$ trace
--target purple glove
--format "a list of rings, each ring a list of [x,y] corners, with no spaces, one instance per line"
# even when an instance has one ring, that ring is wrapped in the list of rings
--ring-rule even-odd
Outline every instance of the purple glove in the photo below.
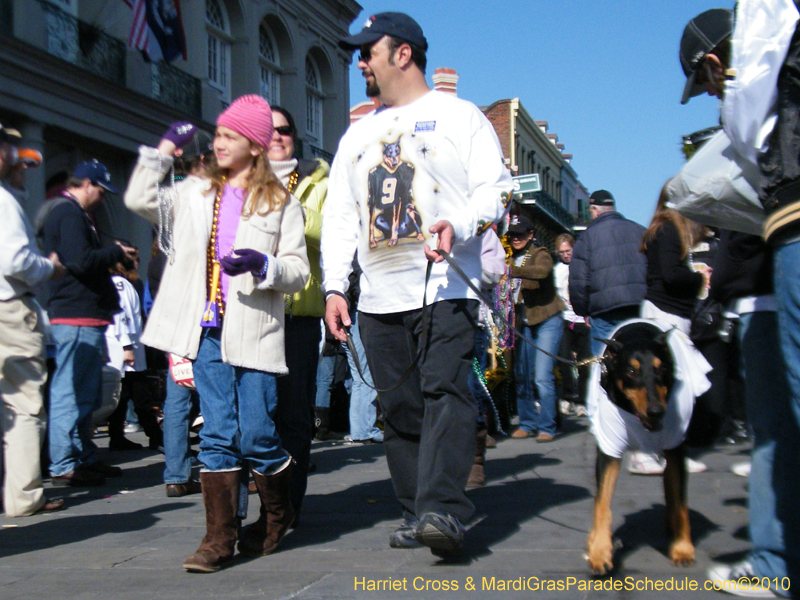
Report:
[[[177,122],[172,124],[164,135],[162,139],[170,141],[178,148],[182,148],[190,142],[198,129],[193,124],[186,122]]]
[[[264,276],[266,271],[267,263],[267,257],[263,254],[255,250],[246,248],[233,250],[238,257],[226,256],[219,260],[223,270],[228,276],[236,276],[250,271],[255,276]]]

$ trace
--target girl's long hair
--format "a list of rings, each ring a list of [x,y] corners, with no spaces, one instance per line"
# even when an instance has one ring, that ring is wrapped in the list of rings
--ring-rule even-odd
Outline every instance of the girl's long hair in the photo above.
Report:
[[[662,188],[656,207],[655,213],[648,227],[643,236],[640,248],[641,253],[646,253],[648,244],[654,240],[658,232],[666,222],[670,222],[676,227],[681,241],[681,259],[686,258],[690,250],[698,240],[693,239],[696,234],[697,229],[692,226],[694,222],[688,219],[673,209],[667,207],[666,204],[668,200],[667,187],[666,183]]]
[[[285,187],[272,170],[266,150],[250,140],[251,147],[255,146],[260,149],[259,154],[254,157],[246,185],[247,199],[242,210],[242,216],[247,219],[254,214],[265,215],[271,211],[280,209],[289,198],[289,194]],[[221,193],[224,188],[229,170],[219,167],[215,156],[213,154],[208,166],[207,175],[210,181],[210,188],[217,194]]]

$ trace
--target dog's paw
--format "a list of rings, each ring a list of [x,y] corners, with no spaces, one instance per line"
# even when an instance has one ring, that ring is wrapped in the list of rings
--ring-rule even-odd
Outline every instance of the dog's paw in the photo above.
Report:
[[[587,553],[586,558],[594,575],[599,576],[605,575],[613,569],[613,554],[614,548],[610,536],[590,535],[587,545]]]
[[[679,540],[672,543],[670,549],[669,554],[673,564],[676,566],[681,566],[685,567],[693,564],[695,560],[695,549],[691,541]]]

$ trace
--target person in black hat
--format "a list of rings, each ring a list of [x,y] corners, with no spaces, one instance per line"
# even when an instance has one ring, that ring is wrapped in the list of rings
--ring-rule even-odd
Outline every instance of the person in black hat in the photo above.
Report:
[[[515,311],[518,327],[533,344],[552,355],[557,354],[563,332],[562,313],[566,307],[557,294],[553,274],[554,262],[548,249],[535,244],[532,220],[523,215],[512,217],[508,233],[512,249],[510,274],[514,281],[514,293]],[[556,433],[556,408],[557,396],[554,377],[554,359],[521,341],[515,347],[514,363],[517,394],[517,409],[520,420],[519,428],[512,433],[513,439],[523,439],[535,435],[538,443],[552,442]],[[535,391],[539,398],[539,411],[535,409],[534,401]]]
[[[684,30],[680,46],[680,62],[687,79],[682,96],[681,103],[686,104],[690,98],[704,93],[721,98],[725,79],[724,73],[730,62],[730,38],[733,27],[733,11],[719,8],[705,11],[690,21]]]
[[[102,368],[105,363],[105,329],[113,320],[113,315],[120,310],[117,292],[108,270],[117,263],[132,264],[137,250],[119,243],[109,247],[102,247],[91,213],[102,204],[107,193],[117,194],[118,190],[112,185],[110,173],[102,163],[94,159],[80,164],[67,182],[63,195],[67,200],[53,207],[44,223],[44,248],[46,253],[55,252],[68,271],[64,278],[47,283],[48,312],[56,345],[56,370],[51,381],[48,429],[53,484],[57,486],[81,486],[102,484],[105,476],[120,476],[122,469],[106,465],[99,460],[90,433],[92,412],[102,404]]]
[[[800,120],[800,37],[797,32],[798,14],[796,2],[778,3],[741,0],[737,5],[735,23],[731,29],[730,11],[702,13],[688,24],[681,43],[681,62],[688,79],[686,89],[701,83],[708,93],[722,99],[721,120],[733,147],[746,161],[757,164],[762,178],[755,186],[766,215],[763,237],[723,231],[711,280],[711,296],[720,296],[723,290],[735,290],[740,299],[735,304],[745,383],[745,402],[755,441],[751,457],[749,496],[749,532],[753,547],[743,560],[733,564],[713,563],[706,576],[720,591],[756,597],[796,596],[786,586],[762,587],[760,581],[788,581],[800,579],[800,519],[794,507],[800,488],[795,472],[800,456],[797,443],[800,429],[800,312],[797,301],[800,296],[800,164],[798,124]],[[684,62],[684,47],[693,44],[708,55],[696,62],[705,67],[705,75],[696,67],[694,81]],[[774,274],[763,286],[753,273],[765,274],[764,260],[771,261]],[[714,50],[705,49],[719,36]],[[684,90],[684,101],[692,94]]]
[[[476,430],[477,406],[469,391],[468,377],[472,363],[479,302],[434,248],[452,253],[457,264],[478,287],[481,280],[482,233],[503,215],[505,208],[500,194],[511,192],[511,182],[494,129],[477,107],[455,96],[430,89],[425,78],[427,41],[416,21],[402,13],[382,13],[370,17],[361,32],[338,42],[343,49],[360,50],[358,66],[366,80],[366,92],[383,106],[352,125],[342,139],[330,174],[328,195],[323,211],[321,248],[326,300],[326,321],[332,334],[342,342],[352,321],[345,297],[354,252],[362,269],[358,324],[373,380],[378,388],[400,387],[378,394],[385,418],[384,446],[395,491],[406,519],[390,538],[391,547],[429,546],[436,556],[455,556],[463,550],[464,524],[474,515],[474,507],[464,492],[475,454],[475,436],[463,432]],[[428,261],[434,262],[427,286],[425,274]],[[422,339],[422,328],[434,332]],[[423,317],[423,295],[428,305]]]
[[[590,197],[590,213],[592,222],[578,239],[574,247],[569,276],[569,294],[574,311],[578,316],[591,317],[592,353],[598,356],[605,344],[601,339],[607,339],[615,327],[624,320],[638,317],[640,307],[647,290],[646,278],[647,264],[646,259],[639,249],[645,229],[640,225],[626,219],[616,211],[614,196],[606,190],[596,190]]]

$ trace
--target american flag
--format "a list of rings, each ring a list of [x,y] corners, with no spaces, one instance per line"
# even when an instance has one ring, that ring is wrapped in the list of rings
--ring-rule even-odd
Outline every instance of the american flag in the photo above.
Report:
[[[146,0],[123,0],[133,11],[133,19],[128,42],[128,46],[134,48],[147,52],[149,36],[146,14]]]

